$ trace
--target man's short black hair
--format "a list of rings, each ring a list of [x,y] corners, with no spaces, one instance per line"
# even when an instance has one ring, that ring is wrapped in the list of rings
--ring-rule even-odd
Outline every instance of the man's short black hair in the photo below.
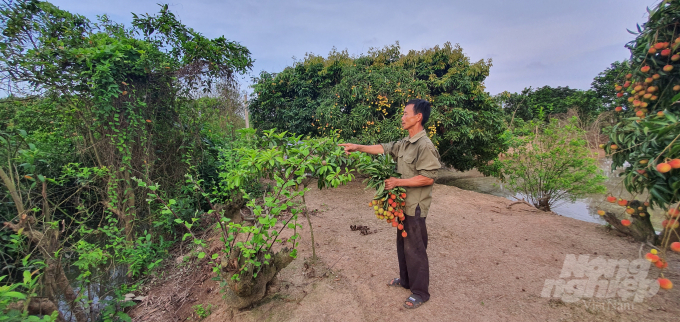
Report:
[[[406,106],[413,104],[414,105],[413,109],[414,115],[421,114],[422,114],[422,118],[421,123],[422,126],[426,126],[425,125],[429,119],[431,111],[431,106],[430,102],[427,101],[422,99],[412,99],[407,102]]]

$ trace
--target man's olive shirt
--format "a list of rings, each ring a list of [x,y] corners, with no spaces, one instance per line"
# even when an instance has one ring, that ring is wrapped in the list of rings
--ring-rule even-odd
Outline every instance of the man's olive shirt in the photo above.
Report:
[[[401,174],[401,179],[408,179],[420,175],[436,180],[438,171],[441,167],[439,160],[439,154],[434,145],[428,137],[424,129],[411,137],[406,137],[399,141],[381,144],[385,154],[390,154],[397,162],[397,172]],[[403,213],[409,216],[415,216],[416,207],[420,204],[421,217],[426,217],[431,203],[433,185],[419,187],[406,187],[406,205]]]

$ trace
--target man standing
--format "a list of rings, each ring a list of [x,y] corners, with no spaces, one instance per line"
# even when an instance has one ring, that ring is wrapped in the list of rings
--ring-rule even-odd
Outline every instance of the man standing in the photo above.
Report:
[[[378,154],[389,153],[397,162],[397,171],[402,177],[385,179],[385,189],[389,190],[399,186],[406,188],[406,203],[404,212],[406,216],[403,225],[408,237],[403,237],[397,230],[397,251],[400,273],[400,277],[394,279],[387,284],[391,286],[400,286],[411,290],[412,295],[408,297],[404,304],[405,308],[417,308],[429,299],[429,264],[426,251],[428,239],[427,231],[425,222],[432,198],[431,194],[433,185],[440,167],[439,154],[435,147],[428,137],[424,127],[430,116],[431,106],[429,102],[419,99],[409,100],[404,109],[404,113],[402,117],[402,127],[409,132],[409,136],[399,141],[368,146],[348,143],[339,145],[344,147],[346,153],[357,151],[372,154]]]

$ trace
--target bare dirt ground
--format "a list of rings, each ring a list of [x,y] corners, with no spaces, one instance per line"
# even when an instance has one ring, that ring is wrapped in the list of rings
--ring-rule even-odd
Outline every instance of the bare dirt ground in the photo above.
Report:
[[[308,259],[312,253],[307,223],[303,217],[299,221],[302,225],[299,257],[279,274],[278,282],[259,305],[242,311],[231,310],[221,297],[218,282],[210,279],[215,276],[207,259],[176,265],[174,261],[166,266],[163,277],[146,287],[148,298],[130,312],[134,321],[200,321],[193,307],[200,304],[204,307],[212,306],[211,314],[202,321],[406,321],[414,319],[426,321],[680,321],[680,256],[671,253],[666,277],[677,283],[671,291],[662,290],[642,303],[622,302],[617,298],[569,303],[541,297],[545,279],[558,279],[567,254],[588,254],[613,259],[633,260],[640,257],[640,245],[618,235],[602,226],[535,210],[521,203],[507,210],[511,200],[436,184],[433,193],[434,198],[428,219],[431,300],[416,310],[405,310],[401,305],[410,294],[409,290],[387,287],[386,282],[398,275],[394,228],[376,219],[366,205],[374,193],[364,190],[359,179],[349,185],[331,190],[311,190],[307,196],[308,209],[319,209],[312,217],[318,262],[312,265]],[[378,233],[364,235],[349,229],[349,225],[367,225]],[[656,278],[660,271],[652,266],[647,278]]]

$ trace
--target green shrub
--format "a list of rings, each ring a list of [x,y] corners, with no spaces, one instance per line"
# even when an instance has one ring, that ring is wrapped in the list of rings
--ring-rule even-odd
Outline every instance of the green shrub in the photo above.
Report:
[[[590,156],[587,142],[584,138],[584,132],[576,126],[577,118],[572,118],[568,124],[562,125],[555,119],[544,125],[531,122],[526,125],[534,130],[522,137],[514,137],[511,148],[500,163],[504,176],[508,183],[510,190],[523,195],[537,208],[548,211],[558,203],[562,201],[572,201],[591,193],[605,193],[605,188],[601,183],[605,181],[606,177],[602,175],[596,160]]]

